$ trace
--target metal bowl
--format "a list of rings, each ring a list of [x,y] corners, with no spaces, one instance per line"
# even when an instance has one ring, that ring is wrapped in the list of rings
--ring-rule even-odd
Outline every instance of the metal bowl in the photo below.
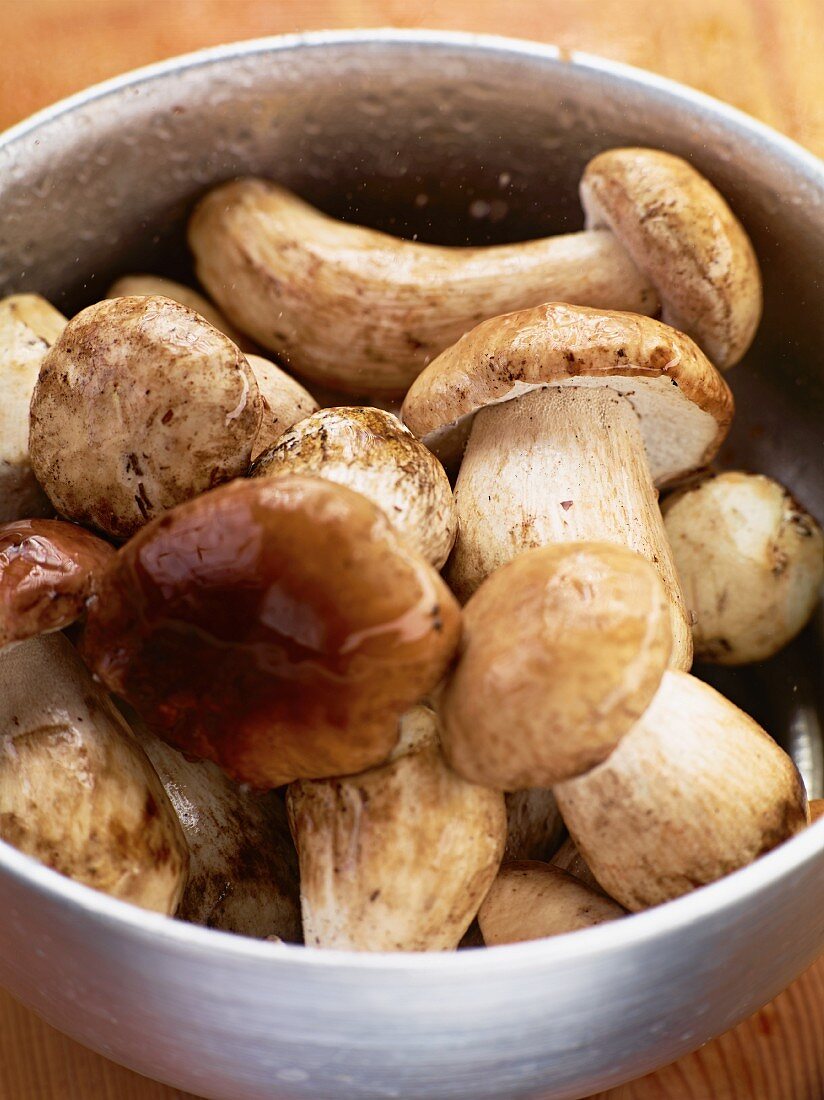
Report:
[[[36,289],[67,311],[103,295],[111,276],[135,268],[186,274],[182,229],[187,210],[207,186],[242,172],[274,176],[329,211],[426,240],[486,242],[551,233],[581,225],[576,184],[586,160],[604,147],[637,142],[687,156],[725,192],[755,240],[766,276],[768,308],[755,351],[731,376],[740,406],[731,459],[780,476],[820,515],[824,514],[824,376],[819,363],[824,313],[824,174],[820,163],[795,145],[730,108],[667,81],[620,65],[531,44],[459,35],[383,31],[271,39],[206,51],[109,82],[42,113],[0,138],[0,293]],[[624,921],[548,941],[448,955],[365,956],[256,942],[161,919],[74,884],[0,843],[0,980],[22,1001],[81,1042],[138,1071],[211,1098],[564,1098],[578,1097],[648,1071],[733,1025],[787,985],[824,948],[824,821],[747,869],[683,899]],[[817,719],[821,648],[814,628],[780,660],[753,673],[726,676],[725,687],[789,742],[814,793],[821,795],[821,734]]]

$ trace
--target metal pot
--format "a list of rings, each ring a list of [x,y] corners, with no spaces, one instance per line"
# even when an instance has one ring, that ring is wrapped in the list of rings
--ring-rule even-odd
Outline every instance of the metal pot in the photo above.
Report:
[[[20,125],[0,139],[0,293],[36,289],[66,312],[103,295],[110,278],[131,268],[186,274],[183,221],[194,200],[210,185],[241,173],[274,176],[330,212],[421,238],[460,243],[514,239],[575,228],[582,222],[575,189],[584,163],[601,148],[628,143],[662,147],[688,157],[724,191],[753,236],[766,276],[768,306],[755,351],[730,376],[741,410],[731,446],[734,460],[782,477],[817,515],[823,515],[824,376],[818,360],[824,334],[824,172],[819,162],[795,145],[732,109],[667,81],[620,65],[528,43],[460,35],[380,31],[271,39],[215,49],[142,70],[74,97]],[[823,821],[754,865],[690,896],[630,919],[547,941],[449,955],[361,956],[252,941],[159,918],[77,885],[0,843],[0,979],[16,996],[77,1040],[145,1074],[211,1098],[459,1098],[575,1098],[651,1070],[738,1022],[789,983],[824,948],[824,828]],[[725,688],[790,741],[814,794],[820,794],[822,742],[816,714],[821,652],[814,629],[772,668],[726,678]]]

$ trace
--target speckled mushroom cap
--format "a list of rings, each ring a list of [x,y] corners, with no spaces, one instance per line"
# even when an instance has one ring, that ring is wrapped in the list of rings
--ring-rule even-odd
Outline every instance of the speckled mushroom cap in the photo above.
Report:
[[[243,354],[229,339],[192,310],[164,297],[153,296],[110,299],[92,305],[73,318],[45,357],[32,398],[29,443],[33,469],[57,510],[65,517],[96,528],[116,538],[126,538],[157,514],[226,480],[246,473],[262,416],[262,403],[255,378]]]
[[[437,458],[391,413],[372,407],[341,407],[320,410],[296,424],[258,459],[252,476],[272,477],[289,472],[317,475],[356,490],[378,504],[401,535],[436,568],[443,566],[454,543],[457,525],[453,494],[446,473]]]
[[[300,383],[271,361],[255,354],[246,354],[247,361],[256,379],[263,403],[263,416],[260,428],[254,443],[252,454],[253,461],[280,439],[284,431],[319,409],[318,402]]]
[[[579,188],[588,229],[611,228],[638,268],[650,279],[661,299],[663,321],[692,336],[721,370],[738,363],[752,341],[762,312],[762,284],[757,260],[748,236],[720,193],[685,160],[662,151],[640,148],[620,148],[601,153],[588,164]]]
[[[475,413],[484,407],[508,401],[536,389],[569,386],[575,387],[608,386],[628,399],[638,415],[652,476],[657,484],[666,484],[707,464],[719,449],[733,417],[733,397],[722,377],[690,338],[656,320],[633,314],[601,311],[559,303],[551,303],[484,321],[435,359],[415,380],[403,404],[402,418],[411,431],[447,464],[460,457]]]
[[[109,544],[80,527],[60,520],[32,519],[0,525],[0,648],[40,634],[65,628],[81,616],[98,580],[116,552]]]
[[[83,653],[90,665],[110,689],[130,703],[154,732],[187,753],[216,761],[230,776],[259,788],[275,787],[298,778],[317,778],[359,771],[384,761],[396,743],[398,715],[439,683],[459,640],[460,616],[456,602],[437,573],[398,537],[380,510],[362,495],[326,480],[292,475],[270,480],[239,480],[180,506],[148,525],[120,550],[89,609]]]

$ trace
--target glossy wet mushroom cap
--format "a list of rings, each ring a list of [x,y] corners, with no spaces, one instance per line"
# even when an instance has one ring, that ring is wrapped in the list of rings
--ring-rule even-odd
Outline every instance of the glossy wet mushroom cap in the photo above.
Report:
[[[89,610],[84,650],[88,662],[107,686],[134,706],[152,730],[185,752],[215,761],[234,777],[263,789],[294,780],[355,772],[383,762],[396,742],[398,715],[437,684],[445,672],[460,636],[458,605],[436,572],[400,540],[378,508],[359,494],[325,480],[291,475],[276,479],[241,480],[186,503],[154,521],[120,550]]]

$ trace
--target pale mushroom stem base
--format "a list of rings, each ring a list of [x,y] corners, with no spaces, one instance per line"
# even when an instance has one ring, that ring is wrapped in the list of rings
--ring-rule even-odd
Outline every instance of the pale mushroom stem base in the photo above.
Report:
[[[691,627],[667,538],[636,414],[628,400],[609,388],[581,385],[540,389],[479,411],[474,420],[456,487],[458,536],[448,569],[448,581],[459,599],[465,602],[487,575],[525,550],[558,542],[597,541],[625,545],[655,564],[670,600],[673,641],[671,667],[688,670],[693,660]]]

